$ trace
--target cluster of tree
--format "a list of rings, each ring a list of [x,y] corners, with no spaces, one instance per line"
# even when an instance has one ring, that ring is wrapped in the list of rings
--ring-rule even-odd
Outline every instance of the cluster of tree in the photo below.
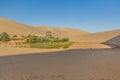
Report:
[[[5,32],[2,32],[0,35],[0,41],[4,42],[4,43],[9,41],[10,40],[10,36]]]
[[[33,36],[29,35],[26,40],[27,43],[33,43],[46,42],[65,42],[70,40],[67,38],[63,38],[61,39],[57,37],[55,39],[54,37],[44,38],[36,36]]]
[[[67,38],[51,37],[47,37],[45,38],[31,35],[29,35],[23,39],[26,39],[26,42],[29,43],[33,43],[46,42],[65,42],[70,40]],[[4,43],[9,41],[12,40],[16,40],[21,39],[16,36],[18,35],[13,35],[13,37],[11,39],[10,37],[6,32],[2,32],[1,34],[0,32],[0,41],[4,42]]]

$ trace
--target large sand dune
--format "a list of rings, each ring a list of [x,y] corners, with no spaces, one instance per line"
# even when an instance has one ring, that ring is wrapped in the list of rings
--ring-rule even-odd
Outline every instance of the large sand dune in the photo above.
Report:
[[[94,42],[101,43],[113,38],[119,35],[120,35],[120,29],[117,30],[107,31],[94,33],[83,35],[80,36],[80,41],[83,42]]]
[[[54,27],[42,26],[38,26],[33,28],[39,30],[39,32],[42,32],[40,33],[45,34],[46,31],[51,31],[52,32],[54,36],[61,37],[69,38],[71,41],[77,42],[78,40],[78,43],[80,39],[79,38],[80,36],[85,34],[89,34],[89,33],[84,31],[70,28],[60,28]]]
[[[117,47],[120,47],[120,35],[117,36],[107,41],[103,42],[105,44]]]
[[[41,26],[30,26],[23,24],[17,22],[2,18],[0,18],[0,32],[6,32],[10,34],[11,35],[16,35],[20,36],[24,35],[25,36],[31,34],[36,34],[45,35],[47,31],[51,31],[52,32],[54,36],[59,37],[68,38],[72,41],[74,41],[78,40],[79,36],[84,34],[88,34],[89,33],[81,30],[80,30],[68,28],[59,28],[55,27]]]
[[[11,35],[18,35],[19,36],[31,34],[34,32],[32,28],[27,25],[22,24],[9,20],[2,18],[0,18],[0,32],[6,32],[10,34]]]
[[[13,21],[3,18],[0,18],[0,32],[6,32],[10,34],[12,37],[13,35],[24,36],[22,35],[26,36],[30,34],[36,34],[45,35],[47,31],[51,31],[53,36],[65,38],[69,38],[71,40],[69,41],[77,42],[94,43],[96,45],[97,42],[97,46],[98,48],[107,48],[109,47],[98,43],[102,43],[107,41],[111,42],[109,40],[119,35],[120,35],[120,29],[116,30],[101,32],[93,33],[89,33],[85,31],[75,29],[69,28],[59,28],[55,27],[43,26],[31,26],[23,24]],[[75,44],[70,48],[74,48],[74,46],[79,48],[83,47],[79,44]],[[85,44],[89,49],[90,45],[92,48],[96,47],[96,46],[92,45],[89,44],[88,46]],[[114,41],[115,43],[115,40]]]

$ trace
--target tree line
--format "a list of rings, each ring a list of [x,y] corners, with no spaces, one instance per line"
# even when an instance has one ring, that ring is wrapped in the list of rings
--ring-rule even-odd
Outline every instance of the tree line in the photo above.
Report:
[[[68,40],[70,39],[66,38],[52,37],[40,37],[32,35],[27,35],[29,36],[25,37],[25,42],[28,43],[33,43],[46,42],[63,42],[70,41]],[[4,44],[5,43],[9,41],[14,38],[17,38],[17,35],[14,35],[13,38],[10,38],[9,34],[5,32],[1,32],[3,33],[0,33],[0,42],[1,40]],[[19,39],[19,38],[18,37],[18,39]]]

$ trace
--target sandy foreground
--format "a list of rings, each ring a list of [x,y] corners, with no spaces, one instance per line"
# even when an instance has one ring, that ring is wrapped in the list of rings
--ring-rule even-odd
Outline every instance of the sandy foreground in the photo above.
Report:
[[[98,43],[90,42],[77,42],[79,43],[75,43],[70,46],[69,49],[101,49],[102,48],[107,49],[112,48],[110,46]]]
[[[80,49],[68,50],[63,51],[47,52],[43,54],[36,53],[32,54],[19,55],[9,56],[1,56],[0,59],[0,80],[120,80],[120,49],[118,48],[116,49],[83,49],[85,50]]]
[[[9,47],[0,46],[0,56],[4,56],[15,55],[28,54],[41,53],[48,52],[61,51],[71,49],[103,49],[101,48],[108,49],[112,47],[103,44],[93,43],[75,43],[73,44],[67,49],[43,49],[29,48],[19,48],[11,47],[7,46]]]
[[[51,52],[65,50],[63,49],[41,49],[27,48],[16,48],[12,47],[14,48],[6,47],[0,47],[0,56],[7,56],[14,55],[27,54],[41,53],[47,52]]]

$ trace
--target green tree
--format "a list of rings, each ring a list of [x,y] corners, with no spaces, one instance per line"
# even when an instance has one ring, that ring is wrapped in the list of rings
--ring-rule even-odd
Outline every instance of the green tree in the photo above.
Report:
[[[9,35],[5,32],[3,32],[0,34],[0,38],[2,42],[8,42],[10,39]]]
[[[41,41],[41,38],[36,36],[28,36],[26,42],[29,43],[37,43]]]

